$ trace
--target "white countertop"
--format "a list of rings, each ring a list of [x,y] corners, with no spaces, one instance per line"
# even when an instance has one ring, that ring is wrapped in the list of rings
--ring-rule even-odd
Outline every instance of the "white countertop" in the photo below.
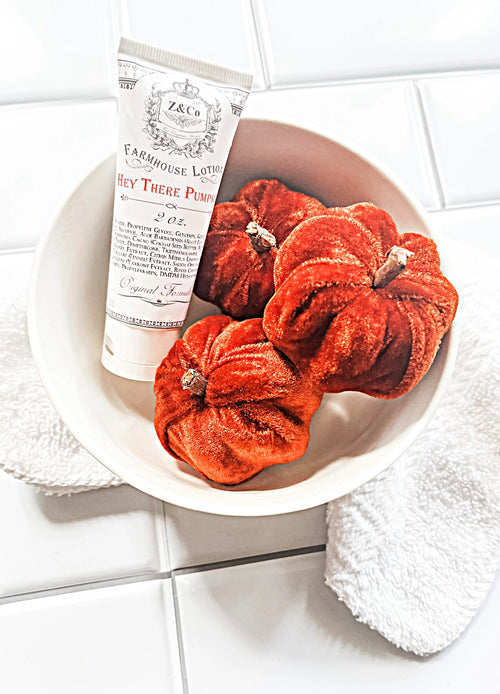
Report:
[[[312,0],[305,4],[289,0],[185,0],[181,4],[154,0],[65,0],[3,0],[0,48],[3,68],[0,80],[0,181],[4,200],[0,252],[30,251],[76,183],[114,147],[116,122],[115,54],[121,34],[255,73],[255,83],[244,114],[288,119],[345,137],[378,157],[412,188],[441,232],[500,258],[500,134],[500,4],[494,0],[426,0],[410,5],[389,0],[341,3]],[[356,620],[324,584],[325,507],[269,518],[232,518],[207,515],[174,507],[126,486],[65,497],[49,497],[0,472],[0,690],[6,694],[130,693],[134,692],[189,694],[313,691],[439,693],[500,693],[500,582],[497,578],[475,619],[455,643],[437,655],[422,659],[402,652]]]

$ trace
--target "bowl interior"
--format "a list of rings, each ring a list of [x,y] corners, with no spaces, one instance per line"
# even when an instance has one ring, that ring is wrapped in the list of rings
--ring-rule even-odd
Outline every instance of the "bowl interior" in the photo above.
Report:
[[[412,392],[394,401],[379,400],[355,393],[326,395],[311,424],[311,442],[305,455],[294,463],[269,467],[252,479],[234,487],[224,487],[201,478],[194,470],[168,456],[158,441],[152,424],[154,400],[151,384],[126,380],[109,373],[100,364],[114,187],[114,156],[110,156],[82,182],[63,208],[57,220],[38,246],[33,270],[28,316],[33,352],[47,391],[63,420],[79,441],[100,461],[127,482],[163,500],[197,510],[230,515],[269,515],[312,507],[353,490],[391,464],[413,442],[433,412],[454,360],[453,331],[447,336],[429,373]],[[419,205],[385,172],[352,149],[319,134],[273,122],[244,119],[240,123],[220,189],[219,200],[230,199],[245,182],[258,178],[277,178],[290,187],[315,196],[328,205],[343,205],[369,200],[391,213],[400,229],[431,235]],[[193,297],[186,326],[215,308]]]

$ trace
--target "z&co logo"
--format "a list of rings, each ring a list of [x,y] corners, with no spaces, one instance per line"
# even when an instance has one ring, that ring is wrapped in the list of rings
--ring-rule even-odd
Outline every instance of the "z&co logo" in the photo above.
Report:
[[[206,152],[212,152],[221,119],[221,108],[217,98],[210,102],[201,96],[199,88],[191,84],[187,78],[184,83],[175,81],[170,89],[161,91],[155,83],[145,103],[146,133],[153,142],[152,149],[160,149],[176,155],[183,155],[187,157],[199,158]]]

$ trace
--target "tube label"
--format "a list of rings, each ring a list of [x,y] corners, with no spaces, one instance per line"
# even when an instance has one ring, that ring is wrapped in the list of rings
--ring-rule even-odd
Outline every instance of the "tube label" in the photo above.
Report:
[[[248,89],[204,80],[182,71],[168,69],[153,62],[121,55],[119,62],[120,90],[120,110],[113,224],[106,312],[110,317],[132,325],[159,329],[182,327],[187,312],[208,226],[226,161],[241,110],[248,94]]]

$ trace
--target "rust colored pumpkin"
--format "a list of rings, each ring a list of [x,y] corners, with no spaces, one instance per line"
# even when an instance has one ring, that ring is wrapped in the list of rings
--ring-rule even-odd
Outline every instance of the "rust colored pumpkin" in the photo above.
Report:
[[[309,217],[326,213],[326,208],[314,198],[290,190],[277,180],[258,180],[247,183],[231,201],[217,204],[214,209],[203,251],[194,291],[197,296],[218,306],[223,313],[237,319],[242,319],[262,316],[265,305],[274,292],[273,268],[278,249],[295,227]]]
[[[458,293],[440,271],[440,260],[434,241],[417,233],[399,233],[391,216],[371,203],[360,203],[347,208],[332,208],[327,215],[305,221],[288,238],[281,249],[275,265],[276,293],[266,307],[263,322],[265,332],[271,341],[328,392],[352,390],[383,398],[394,398],[407,392],[417,384],[431,366],[443,337],[450,327],[458,305]]]
[[[154,424],[158,436],[165,449],[175,457],[188,463],[206,477],[218,483],[235,484],[244,481],[270,465],[290,462],[302,456],[308,444],[310,419],[321,402],[322,393],[312,389],[295,366],[268,341],[263,331],[261,319],[250,319],[240,323],[226,316],[211,315],[190,326],[182,339],[177,340],[157,370],[154,388],[156,397]]]

